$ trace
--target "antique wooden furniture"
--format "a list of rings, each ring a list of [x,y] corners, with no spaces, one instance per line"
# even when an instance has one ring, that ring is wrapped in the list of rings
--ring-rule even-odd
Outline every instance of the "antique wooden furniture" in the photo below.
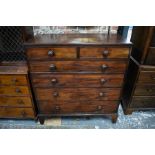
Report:
[[[133,32],[131,39],[133,43],[133,48],[131,52],[131,54],[129,66],[127,74],[125,81],[125,84],[123,89],[122,102],[123,109],[125,114],[130,114],[135,110],[144,110],[155,109],[155,27],[134,27]]]
[[[34,119],[35,117],[35,111],[31,93],[30,86],[28,78],[28,69],[25,63],[21,62],[12,63],[10,62],[6,62],[4,63],[0,63],[0,118],[8,118],[27,119]]]
[[[27,41],[25,44],[30,73],[30,76],[38,108],[38,116],[41,124],[44,124],[44,118],[54,116],[78,116],[101,115],[108,115],[112,117],[112,121],[116,123],[118,106],[120,102],[121,90],[123,84],[124,76],[128,63],[128,59],[130,51],[131,43],[117,35],[95,34],[54,34],[52,35],[39,35]]]

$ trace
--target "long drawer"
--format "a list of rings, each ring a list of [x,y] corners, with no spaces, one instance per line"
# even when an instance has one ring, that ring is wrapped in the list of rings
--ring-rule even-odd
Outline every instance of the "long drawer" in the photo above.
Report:
[[[56,104],[50,101],[38,101],[39,106],[39,110],[41,114],[78,114],[82,113],[86,114],[88,113],[93,114],[97,113],[98,114],[107,114],[116,113],[118,108],[118,101],[90,101],[80,102],[76,101],[72,102],[66,102],[62,101],[62,102]]]
[[[143,96],[141,97],[133,97],[132,102],[133,103],[129,106],[132,108],[155,108],[155,97],[147,97]]]
[[[27,53],[28,59],[35,60],[52,59],[67,58],[75,58],[77,57],[76,48],[69,47],[65,48],[66,47],[48,47],[44,48],[31,48],[27,49]]]
[[[122,74],[114,74],[116,75],[110,74],[100,75],[86,74],[80,75],[82,74],[67,74],[69,75],[63,74],[57,74],[53,75],[49,74],[32,74],[31,76],[31,80],[35,88],[36,87],[121,87],[123,82],[123,79],[124,75]]]
[[[61,88],[57,89],[47,88],[35,88],[36,92],[37,100],[43,100],[60,101],[73,101],[80,100],[78,101],[89,100],[119,100],[120,94],[120,88],[111,88],[113,89],[107,88],[75,88]]]
[[[151,85],[155,84],[155,71],[141,71],[139,77],[139,78],[137,82],[139,84],[151,84]]]
[[[113,48],[107,47],[109,48],[97,47],[83,47],[85,48],[80,48],[80,58],[126,58],[127,60],[129,53],[129,48]]]
[[[87,72],[104,73],[124,73],[124,72],[126,68],[126,61],[38,61],[31,61],[30,66],[30,71],[33,72],[67,72],[65,73],[74,72]]]
[[[25,96],[19,97],[21,96],[15,97],[9,97],[1,96],[0,99],[0,106],[4,106],[17,107],[32,107],[32,102],[30,97],[23,97]]]
[[[141,86],[137,85],[139,86],[136,86],[134,94],[136,96],[155,96],[155,86],[151,86],[147,85]]]
[[[29,95],[29,90],[27,86],[3,86],[1,87],[0,88],[0,95],[11,95],[9,96],[13,95],[11,96],[18,95],[16,96],[23,95]]]
[[[27,80],[25,76],[21,75],[0,75],[0,85],[14,85],[18,86],[23,85],[27,85]]]
[[[9,108],[5,107],[0,107],[0,118],[34,118],[34,113],[32,108],[13,108],[7,107]]]

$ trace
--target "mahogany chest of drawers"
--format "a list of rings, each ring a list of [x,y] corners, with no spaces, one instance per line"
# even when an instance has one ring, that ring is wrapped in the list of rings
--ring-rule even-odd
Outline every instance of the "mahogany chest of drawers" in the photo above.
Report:
[[[28,78],[28,69],[25,63],[19,63],[21,62],[17,63],[1,63],[0,68],[0,118],[8,118],[27,119],[34,119],[35,117],[35,111],[31,93],[30,86]]]
[[[125,114],[131,114],[133,111],[138,110],[144,110],[155,109],[155,27],[134,27],[133,32],[131,39],[133,43],[133,48],[131,54],[130,61],[128,69],[124,87],[123,90],[122,100],[122,104],[124,111]]]
[[[30,76],[38,108],[38,116],[41,124],[43,124],[46,117],[57,116],[78,116],[101,115],[106,115],[111,116],[113,122],[116,122],[117,118],[117,111],[120,100],[124,76],[128,63],[128,59],[130,52],[131,43],[119,36],[115,35],[110,36],[102,34],[58,34],[54,35],[39,35],[29,40],[25,44],[30,73]]]

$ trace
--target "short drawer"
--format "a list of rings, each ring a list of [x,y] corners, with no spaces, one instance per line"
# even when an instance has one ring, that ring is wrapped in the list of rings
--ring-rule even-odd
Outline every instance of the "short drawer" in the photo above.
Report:
[[[57,89],[47,88],[36,88],[36,92],[37,100],[47,100],[56,101],[54,100],[61,101],[73,101],[80,100],[78,101],[86,100],[84,101],[91,100],[119,100],[120,96],[120,88],[90,88],[75,88],[77,89],[69,88],[61,88]]]
[[[152,84],[150,85],[155,84],[155,71],[141,71],[139,77],[138,82],[137,80],[138,84]]]
[[[0,107],[0,118],[24,118],[22,119],[27,118],[34,118],[34,112],[32,108],[14,108]]]
[[[15,96],[13,95],[17,96],[20,95],[18,96],[23,95],[29,95],[29,90],[27,86],[2,86],[4,87],[0,87],[0,95],[5,95],[12,96],[10,95]]]
[[[8,107],[6,106],[13,107],[32,107],[32,105],[31,98],[29,97],[9,97],[1,96],[0,99],[0,106],[4,106]]]
[[[129,48],[104,48],[100,47],[102,48],[98,47],[99,48],[88,47],[83,47],[85,48],[80,48],[80,57],[83,58],[128,58],[129,52]]]
[[[155,65],[155,47],[151,47],[153,48],[149,48],[149,51],[146,59],[145,64],[150,65]]]
[[[75,114],[83,114],[81,113],[88,114],[107,114],[116,113],[118,108],[118,101],[93,101],[77,102],[78,101],[72,102],[64,102],[58,103],[56,104],[50,101],[39,101],[39,112],[42,114]]]
[[[155,97],[148,97],[142,96],[144,97],[133,97],[130,107],[133,108],[138,108],[142,109],[147,108],[155,108]]]
[[[0,75],[0,85],[17,85],[15,86],[27,85],[27,81],[26,76],[22,75]]]
[[[65,48],[59,47],[61,48],[52,47],[48,47],[46,48],[31,48],[27,49],[27,53],[28,59],[34,60],[49,59],[65,58],[75,58],[77,57],[76,48],[73,48],[69,47]]]
[[[30,71],[33,72],[83,72],[87,73],[91,72],[98,73],[124,73],[124,72],[126,68],[126,62],[124,61],[48,61],[44,62],[40,61],[41,62],[34,61],[32,62],[31,60],[30,65]]]
[[[123,79],[124,75],[122,74],[107,74],[103,75],[83,74],[84,75],[78,74],[68,74],[70,75],[62,74],[64,75],[59,74],[55,75],[47,74],[34,74],[32,75],[31,76],[31,80],[33,84],[33,86],[38,87],[121,87],[123,82]]]
[[[134,94],[136,96],[155,96],[155,86],[136,86]]]

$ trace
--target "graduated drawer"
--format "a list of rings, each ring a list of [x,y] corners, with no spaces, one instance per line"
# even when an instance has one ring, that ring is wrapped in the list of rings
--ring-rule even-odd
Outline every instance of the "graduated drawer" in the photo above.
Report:
[[[145,64],[150,65],[155,65],[155,47],[152,47],[147,50],[149,50],[148,53],[147,58],[146,56]]]
[[[31,48],[27,49],[27,53],[28,59],[38,60],[43,59],[50,59],[65,58],[75,58],[77,57],[76,48],[66,47],[68,48],[61,47],[57,48],[59,47],[48,47],[46,48]]]
[[[118,101],[90,101],[80,102],[76,101],[72,102],[67,102],[61,101],[63,102],[57,103],[57,104],[50,101],[40,101],[38,102],[39,106],[39,110],[41,114],[74,114],[92,114],[96,113],[101,114],[107,114],[116,113],[118,108]]]
[[[29,97],[9,97],[1,96],[0,99],[0,106],[4,106],[17,107],[32,107],[32,105],[31,98]]]
[[[83,58],[128,58],[129,52],[129,48],[113,48],[107,47],[109,48],[95,47],[83,47],[85,48],[80,48],[80,57]]]
[[[27,86],[3,86],[1,87],[0,88],[0,95],[11,95],[9,96],[13,95],[11,96],[17,95],[15,96],[22,95],[29,95],[29,90]]]
[[[141,85],[143,86],[137,85],[139,86],[136,86],[134,94],[136,96],[155,96],[155,86],[151,86],[147,85],[149,86],[145,85]]]
[[[63,74],[64,75],[58,74],[54,75],[48,74],[34,74],[32,75],[31,76],[31,80],[33,84],[33,86],[38,87],[121,87],[123,82],[123,79],[124,75],[122,74],[114,74],[116,75],[110,74],[100,75],[86,74],[80,75],[82,74],[73,74],[69,75]]]
[[[73,101],[80,100],[78,101],[86,100],[84,101],[91,100],[119,100],[120,96],[120,88],[111,88],[113,89],[107,88],[74,88],[61,88],[57,89],[47,88],[35,88],[36,92],[37,100],[47,100],[56,101],[54,100],[61,101]]]
[[[34,118],[34,113],[32,108],[16,108],[4,107],[0,107],[0,118]]]
[[[133,97],[130,107],[133,108],[142,108],[140,109],[147,108],[155,108],[155,97],[148,97],[142,96],[144,97]]]
[[[0,75],[0,85],[14,85],[18,86],[23,85],[27,85],[27,80],[25,76],[23,75]]]
[[[137,80],[138,84],[155,84],[155,71],[141,71],[139,77],[138,82]]]
[[[124,72],[126,68],[126,62],[124,61],[46,61],[42,62],[42,61],[39,62],[35,61],[31,61],[30,64],[30,71],[33,72],[87,72],[104,73],[124,73]]]

